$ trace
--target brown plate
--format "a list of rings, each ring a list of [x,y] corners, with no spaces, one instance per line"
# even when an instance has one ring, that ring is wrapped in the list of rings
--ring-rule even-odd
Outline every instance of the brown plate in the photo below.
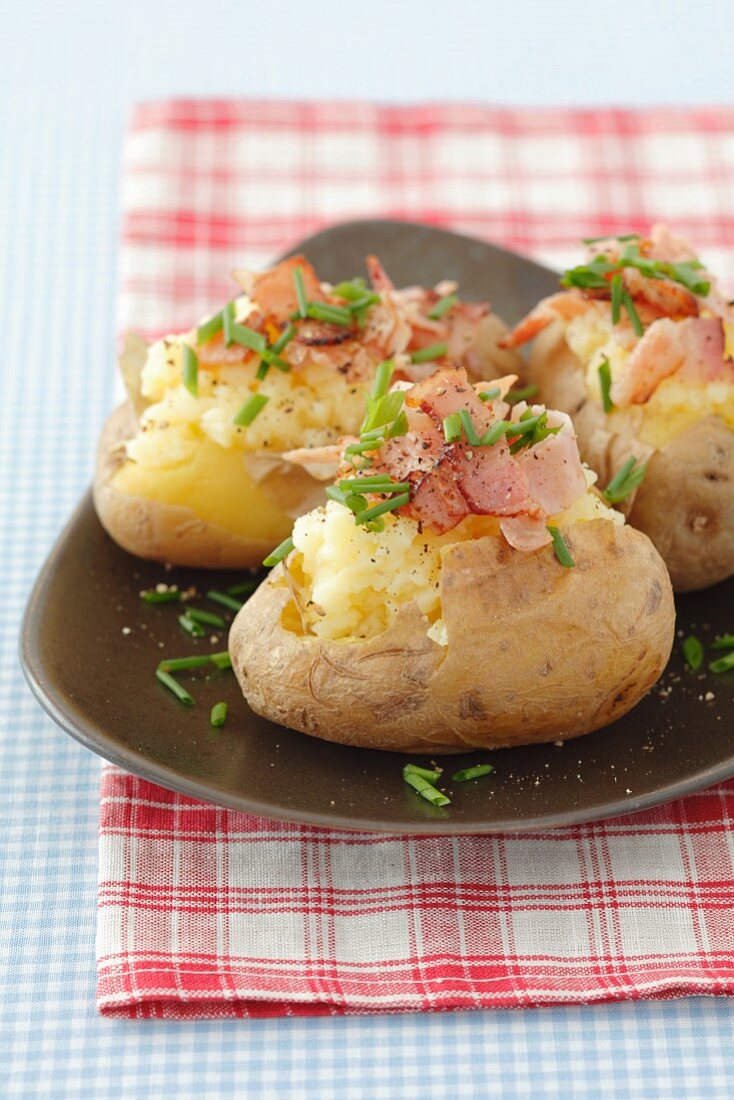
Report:
[[[71,519],[48,558],[31,595],[22,628],[21,657],[27,680],[42,705],[63,729],[103,757],[154,782],[204,800],[269,817],[343,828],[438,834],[514,831],[570,824],[631,811],[659,803],[734,775],[734,740],[730,723],[734,707],[734,675],[694,674],[684,668],[678,645],[663,680],[633,711],[611,727],[556,748],[550,745],[449,757],[449,770],[490,759],[496,770],[489,778],[454,787],[452,806],[434,810],[401,782],[401,756],[325,743],[271,724],[249,712],[231,673],[191,674],[185,681],[199,704],[191,710],[180,706],[153,677],[160,657],[226,648],[226,637],[190,642],[177,624],[178,605],[146,606],[138,592],[163,580],[204,590],[233,583],[233,575],[180,569],[169,573],[122,552],[100,528],[88,495]],[[364,254],[375,251],[399,284],[456,277],[466,298],[487,298],[510,323],[558,284],[556,274],[506,251],[441,230],[395,222],[361,222],[338,226],[312,237],[300,246],[325,278],[337,279],[361,271]],[[734,628],[734,581],[678,600],[679,631],[709,640]],[[209,729],[209,708],[221,698],[229,703],[229,720],[220,732]]]

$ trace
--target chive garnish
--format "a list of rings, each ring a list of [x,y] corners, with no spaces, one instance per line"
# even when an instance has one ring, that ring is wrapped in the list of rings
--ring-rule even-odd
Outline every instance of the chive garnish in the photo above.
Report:
[[[487,402],[501,396],[501,392],[502,392],[500,388],[494,388],[487,391],[480,392],[478,396],[483,402]]]
[[[616,236],[607,234],[602,236],[590,238],[582,238],[582,244],[590,245],[607,240],[614,240],[622,242],[639,239],[640,235],[635,233],[619,235]]]
[[[227,625],[226,621],[219,615],[203,610],[195,608],[189,608],[186,613],[194,623],[212,626],[221,629],[225,629]]]
[[[571,568],[576,565],[569,551],[566,543],[558,528],[554,526],[547,526],[547,530],[551,536],[556,557],[560,564],[566,568]]]
[[[450,294],[439,299],[427,314],[428,318],[434,320],[440,320],[450,310],[457,304],[459,300],[457,294]]]
[[[412,363],[419,364],[439,359],[446,355],[448,348],[447,342],[439,342],[418,350],[411,353],[410,357]]]
[[[405,505],[409,502],[410,496],[409,492],[404,492],[381,502],[360,512],[356,517],[356,522],[360,523],[366,523],[386,513],[397,509]]]
[[[713,673],[721,673],[734,670],[734,652],[730,652],[723,657],[711,662],[708,667]]]
[[[238,412],[233,419],[233,423],[242,426],[249,426],[262,410],[270,398],[262,394],[256,393],[251,395]]]
[[[209,590],[206,594],[206,598],[227,608],[236,612],[240,610],[243,605],[243,602],[217,590]]]
[[[332,293],[337,296],[353,302],[361,300],[367,294],[366,282],[363,278],[358,277],[350,281],[342,281],[332,288]]]
[[[490,764],[481,764],[468,767],[457,772],[452,775],[452,782],[464,782],[484,776],[494,771],[494,767]]]
[[[294,269],[293,276],[298,306],[298,313],[300,317],[305,319],[307,316],[308,303],[304,285],[302,268],[300,266]]]
[[[711,644],[711,648],[715,650],[725,650],[734,648],[734,634],[730,635],[724,635],[717,638]]]
[[[206,633],[202,626],[192,619],[188,611],[184,614],[180,615],[178,621],[182,628],[192,637],[203,637]]]
[[[477,432],[473,423],[469,410],[463,407],[459,412],[461,423],[468,442],[473,446],[479,446],[480,442],[480,437]]]
[[[222,727],[226,720],[228,707],[226,702],[217,702],[212,708],[210,718],[210,723],[212,727]]]
[[[196,343],[199,345],[206,343],[210,340],[223,329],[224,319],[226,308],[213,315],[205,321],[197,328],[196,335]]]
[[[598,373],[603,407],[605,412],[611,412],[614,406],[610,396],[611,382],[611,372],[609,360],[605,357],[600,364],[598,368]]]
[[[512,391],[506,394],[505,399],[511,405],[515,404],[534,396],[538,393],[538,388],[537,384],[532,383],[528,385]]]
[[[496,443],[502,437],[508,434],[515,426],[512,422],[503,420],[495,422],[480,439],[480,446],[490,446]]]
[[[307,314],[310,318],[324,322],[346,327],[352,324],[352,313],[348,308],[336,305],[318,302],[312,302],[307,304]]]
[[[612,277],[611,284],[611,296],[612,324],[618,325],[621,315],[623,288],[621,273],[617,273]]]
[[[376,370],[370,395],[373,399],[378,399],[385,395],[388,391],[394,368],[394,362],[388,359],[381,362]]]
[[[194,699],[175,679],[172,675],[158,667],[156,670],[156,678],[178,698],[181,703],[187,706],[194,706]]]
[[[446,442],[450,444],[461,439],[462,429],[461,418],[459,413],[454,412],[443,418],[443,431]]]
[[[684,659],[693,672],[699,671],[703,663],[705,653],[703,645],[697,637],[692,635],[685,638],[682,648]]]
[[[623,288],[622,295],[622,303],[627,312],[633,329],[637,336],[642,336],[644,333],[644,327],[637,312],[631,297],[627,291]]]
[[[641,462],[636,465],[637,460],[634,456],[630,457],[610,481],[602,494],[609,503],[618,503],[628,497],[643,481],[647,467],[647,462]]]
[[[198,374],[199,362],[195,350],[189,345],[184,342],[183,349],[183,382],[185,387],[194,397],[198,397]]]
[[[440,807],[450,804],[450,799],[421,776],[412,772],[407,772],[404,768],[403,775],[404,781],[414,789],[415,789],[420,796],[433,805]]]
[[[178,589],[167,589],[163,591],[153,590],[144,591],[140,593],[141,598],[145,603],[152,604],[160,604],[180,601],[182,594]]]
[[[264,559],[263,565],[270,567],[274,566],[284,559],[294,548],[293,538],[289,536]]]
[[[210,664],[210,659],[209,655],[203,655],[199,656],[190,656],[179,658],[164,659],[159,663],[158,667],[161,671],[171,673],[171,672],[184,671],[204,667]]]
[[[378,493],[383,491],[402,492],[410,489],[410,482],[395,482],[386,474],[379,474],[362,477],[358,477],[340,480],[339,485],[340,489],[348,492],[352,491]]]
[[[415,764],[409,763],[404,766],[402,775],[411,774],[417,775],[430,782],[436,782],[442,773],[442,769],[437,768],[433,769],[424,768]]]
[[[368,411],[360,430],[362,436],[376,429],[381,429],[395,420],[403,409],[405,395],[403,391],[394,391],[386,393],[376,399],[371,396],[368,400]]]
[[[240,324],[229,318],[229,314],[225,314],[224,330],[225,334],[225,343],[229,346],[234,342],[261,355],[265,355],[267,348],[267,343],[264,336],[248,326]]]
[[[231,657],[228,651],[222,651],[220,652],[209,654],[209,660],[220,670],[228,669],[232,667]]]
[[[252,593],[259,586],[260,579],[254,577],[250,579],[228,587],[226,593],[231,596],[239,596]]]

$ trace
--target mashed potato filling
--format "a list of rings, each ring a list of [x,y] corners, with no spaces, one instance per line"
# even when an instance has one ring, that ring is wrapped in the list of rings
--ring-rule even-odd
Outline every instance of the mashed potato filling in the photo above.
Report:
[[[328,640],[370,638],[382,633],[394,619],[401,605],[414,601],[428,622],[428,636],[441,645],[448,644],[441,614],[441,547],[485,535],[499,535],[499,521],[493,517],[469,516],[454,529],[442,535],[418,531],[416,523],[409,518],[388,514],[382,532],[372,532],[355,523],[352,511],[334,500],[296,520],[292,536],[296,553],[288,564],[299,596],[303,622],[309,633]],[[563,525],[600,518],[623,525],[624,517],[610,507],[590,488],[562,516],[550,518],[548,522]],[[585,471],[589,487],[596,479],[592,471]]]
[[[718,415],[734,432],[734,385],[722,381],[697,383],[680,381],[673,376],[661,382],[652,395],[644,404],[612,411],[611,416],[620,429],[624,420],[632,419],[634,426],[634,433],[641,441],[659,449],[694,423],[708,415]],[[612,380],[616,379],[624,368],[630,352],[617,341],[610,315],[593,310],[570,321],[565,335],[569,346],[580,362],[586,363],[586,382],[589,393],[601,402],[599,367],[604,359],[608,359]]]

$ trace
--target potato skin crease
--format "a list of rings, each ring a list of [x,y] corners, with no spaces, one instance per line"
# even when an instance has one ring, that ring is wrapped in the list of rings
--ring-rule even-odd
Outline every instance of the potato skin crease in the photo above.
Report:
[[[427,622],[414,603],[406,605],[385,632],[371,639],[327,641],[286,629],[281,618],[292,597],[280,564],[237,615],[229,637],[233,667],[248,704],[259,715],[311,735],[351,745],[407,753],[450,753],[572,738],[608,725],[631,709],[658,679],[668,660],[674,638],[674,609],[671,585],[662,560],[644,534],[605,520],[592,520],[563,529],[575,565],[571,570],[560,566],[550,546],[529,554],[512,550],[501,538],[490,536],[449,545],[442,550],[442,610],[449,642],[444,648],[426,636]]]
[[[629,523],[649,536],[667,564],[675,592],[703,589],[734,575],[734,434],[721,418],[712,414],[689,426],[650,456],[646,477],[629,505],[620,505]],[[603,489],[632,453],[639,457],[641,450],[634,436],[609,431],[604,409],[587,395],[583,367],[566,342],[560,324],[553,324],[535,339],[529,358],[529,378],[539,386],[540,397],[551,407],[562,409],[572,415],[582,458],[599,474],[599,487]]]

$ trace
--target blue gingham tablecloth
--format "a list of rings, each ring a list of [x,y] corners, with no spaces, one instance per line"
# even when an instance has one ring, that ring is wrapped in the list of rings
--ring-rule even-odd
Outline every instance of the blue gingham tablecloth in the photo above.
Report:
[[[96,432],[112,402],[119,157],[122,135],[120,102],[88,95],[65,100],[37,72],[36,98],[5,91],[8,107],[0,121],[0,296],[4,352],[0,369],[0,559],[4,587],[0,607],[0,1094],[7,1097],[132,1098],[154,1096],[213,1100],[228,1095],[321,1100],[429,1100],[495,1096],[688,1098],[732,1096],[734,1072],[734,1004],[723,998],[502,1012],[349,1019],[171,1022],[102,1020],[94,1009],[94,948],[99,761],[56,729],[29,696],[17,662],[17,630],[29,587],[58,530],[89,481]],[[65,52],[60,34],[68,5],[60,5],[53,50]],[[96,64],[100,90],[107,86],[104,65],[117,63],[109,52]]]

